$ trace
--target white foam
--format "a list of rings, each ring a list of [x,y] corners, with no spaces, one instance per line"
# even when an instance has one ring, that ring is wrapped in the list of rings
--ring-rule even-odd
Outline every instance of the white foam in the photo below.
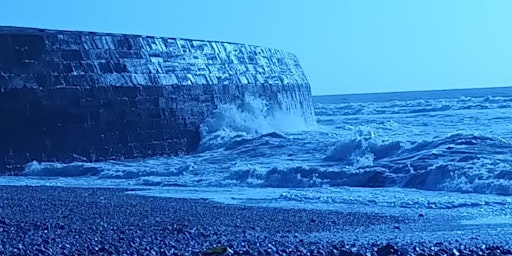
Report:
[[[260,98],[250,96],[246,96],[242,106],[235,106],[230,104],[220,105],[218,109],[207,119],[203,123],[200,128],[201,134],[201,141],[198,152],[202,152],[220,148],[226,145],[233,138],[259,135],[274,132],[296,132],[310,130],[316,128],[316,122],[308,122],[308,118],[304,117],[302,112],[299,108],[290,107],[286,109],[276,109],[270,106],[268,102]]]

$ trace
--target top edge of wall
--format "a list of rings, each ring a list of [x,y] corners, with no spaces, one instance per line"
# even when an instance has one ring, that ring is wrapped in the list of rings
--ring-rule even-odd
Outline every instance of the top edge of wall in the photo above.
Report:
[[[102,36],[126,36],[144,38],[169,39],[185,40],[189,41],[206,42],[224,43],[228,44],[237,45],[244,45],[277,50],[283,52],[292,53],[290,52],[270,47],[256,45],[225,41],[215,40],[196,39],[188,38],[175,37],[155,36],[139,34],[122,33],[102,32],[98,32],[78,30],[47,29],[43,28],[32,27],[12,26],[4,26],[0,25],[0,34],[10,34],[17,33],[37,35],[53,34],[60,35],[72,34]]]

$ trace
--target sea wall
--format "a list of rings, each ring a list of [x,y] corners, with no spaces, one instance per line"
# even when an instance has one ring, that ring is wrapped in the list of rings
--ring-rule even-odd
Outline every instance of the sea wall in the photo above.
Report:
[[[296,56],[288,52],[256,46],[233,43],[132,35],[50,30],[14,27],[0,27],[0,172],[21,169],[29,161],[96,161],[164,155],[173,155],[193,152],[200,142],[199,125],[221,104],[242,105],[247,96],[263,98],[273,109],[299,112],[306,121],[313,121],[314,117],[309,84]]]

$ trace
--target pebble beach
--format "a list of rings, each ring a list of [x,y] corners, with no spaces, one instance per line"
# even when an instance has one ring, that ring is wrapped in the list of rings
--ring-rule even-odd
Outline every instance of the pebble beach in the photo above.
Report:
[[[130,194],[128,190],[97,188],[72,188],[41,186],[0,186],[0,255],[7,255],[380,255],[512,255],[508,241],[509,233],[505,233],[492,243],[477,237],[467,237],[467,232],[454,232],[449,239],[442,241],[428,241],[429,233],[417,237],[422,241],[404,238],[414,236],[413,228],[419,230],[437,220],[424,216],[414,216],[410,214],[394,214],[320,210],[290,209],[222,204],[204,200],[152,197]]]

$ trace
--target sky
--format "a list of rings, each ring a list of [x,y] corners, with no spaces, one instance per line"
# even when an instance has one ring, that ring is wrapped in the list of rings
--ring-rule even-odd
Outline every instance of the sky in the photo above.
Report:
[[[289,51],[297,55],[311,85],[313,95],[427,90],[505,86],[512,86],[512,1],[504,0],[318,0],[135,0],[15,0],[2,0],[0,11],[0,25],[11,25],[58,29],[139,34],[170,37],[228,41],[259,45]]]

